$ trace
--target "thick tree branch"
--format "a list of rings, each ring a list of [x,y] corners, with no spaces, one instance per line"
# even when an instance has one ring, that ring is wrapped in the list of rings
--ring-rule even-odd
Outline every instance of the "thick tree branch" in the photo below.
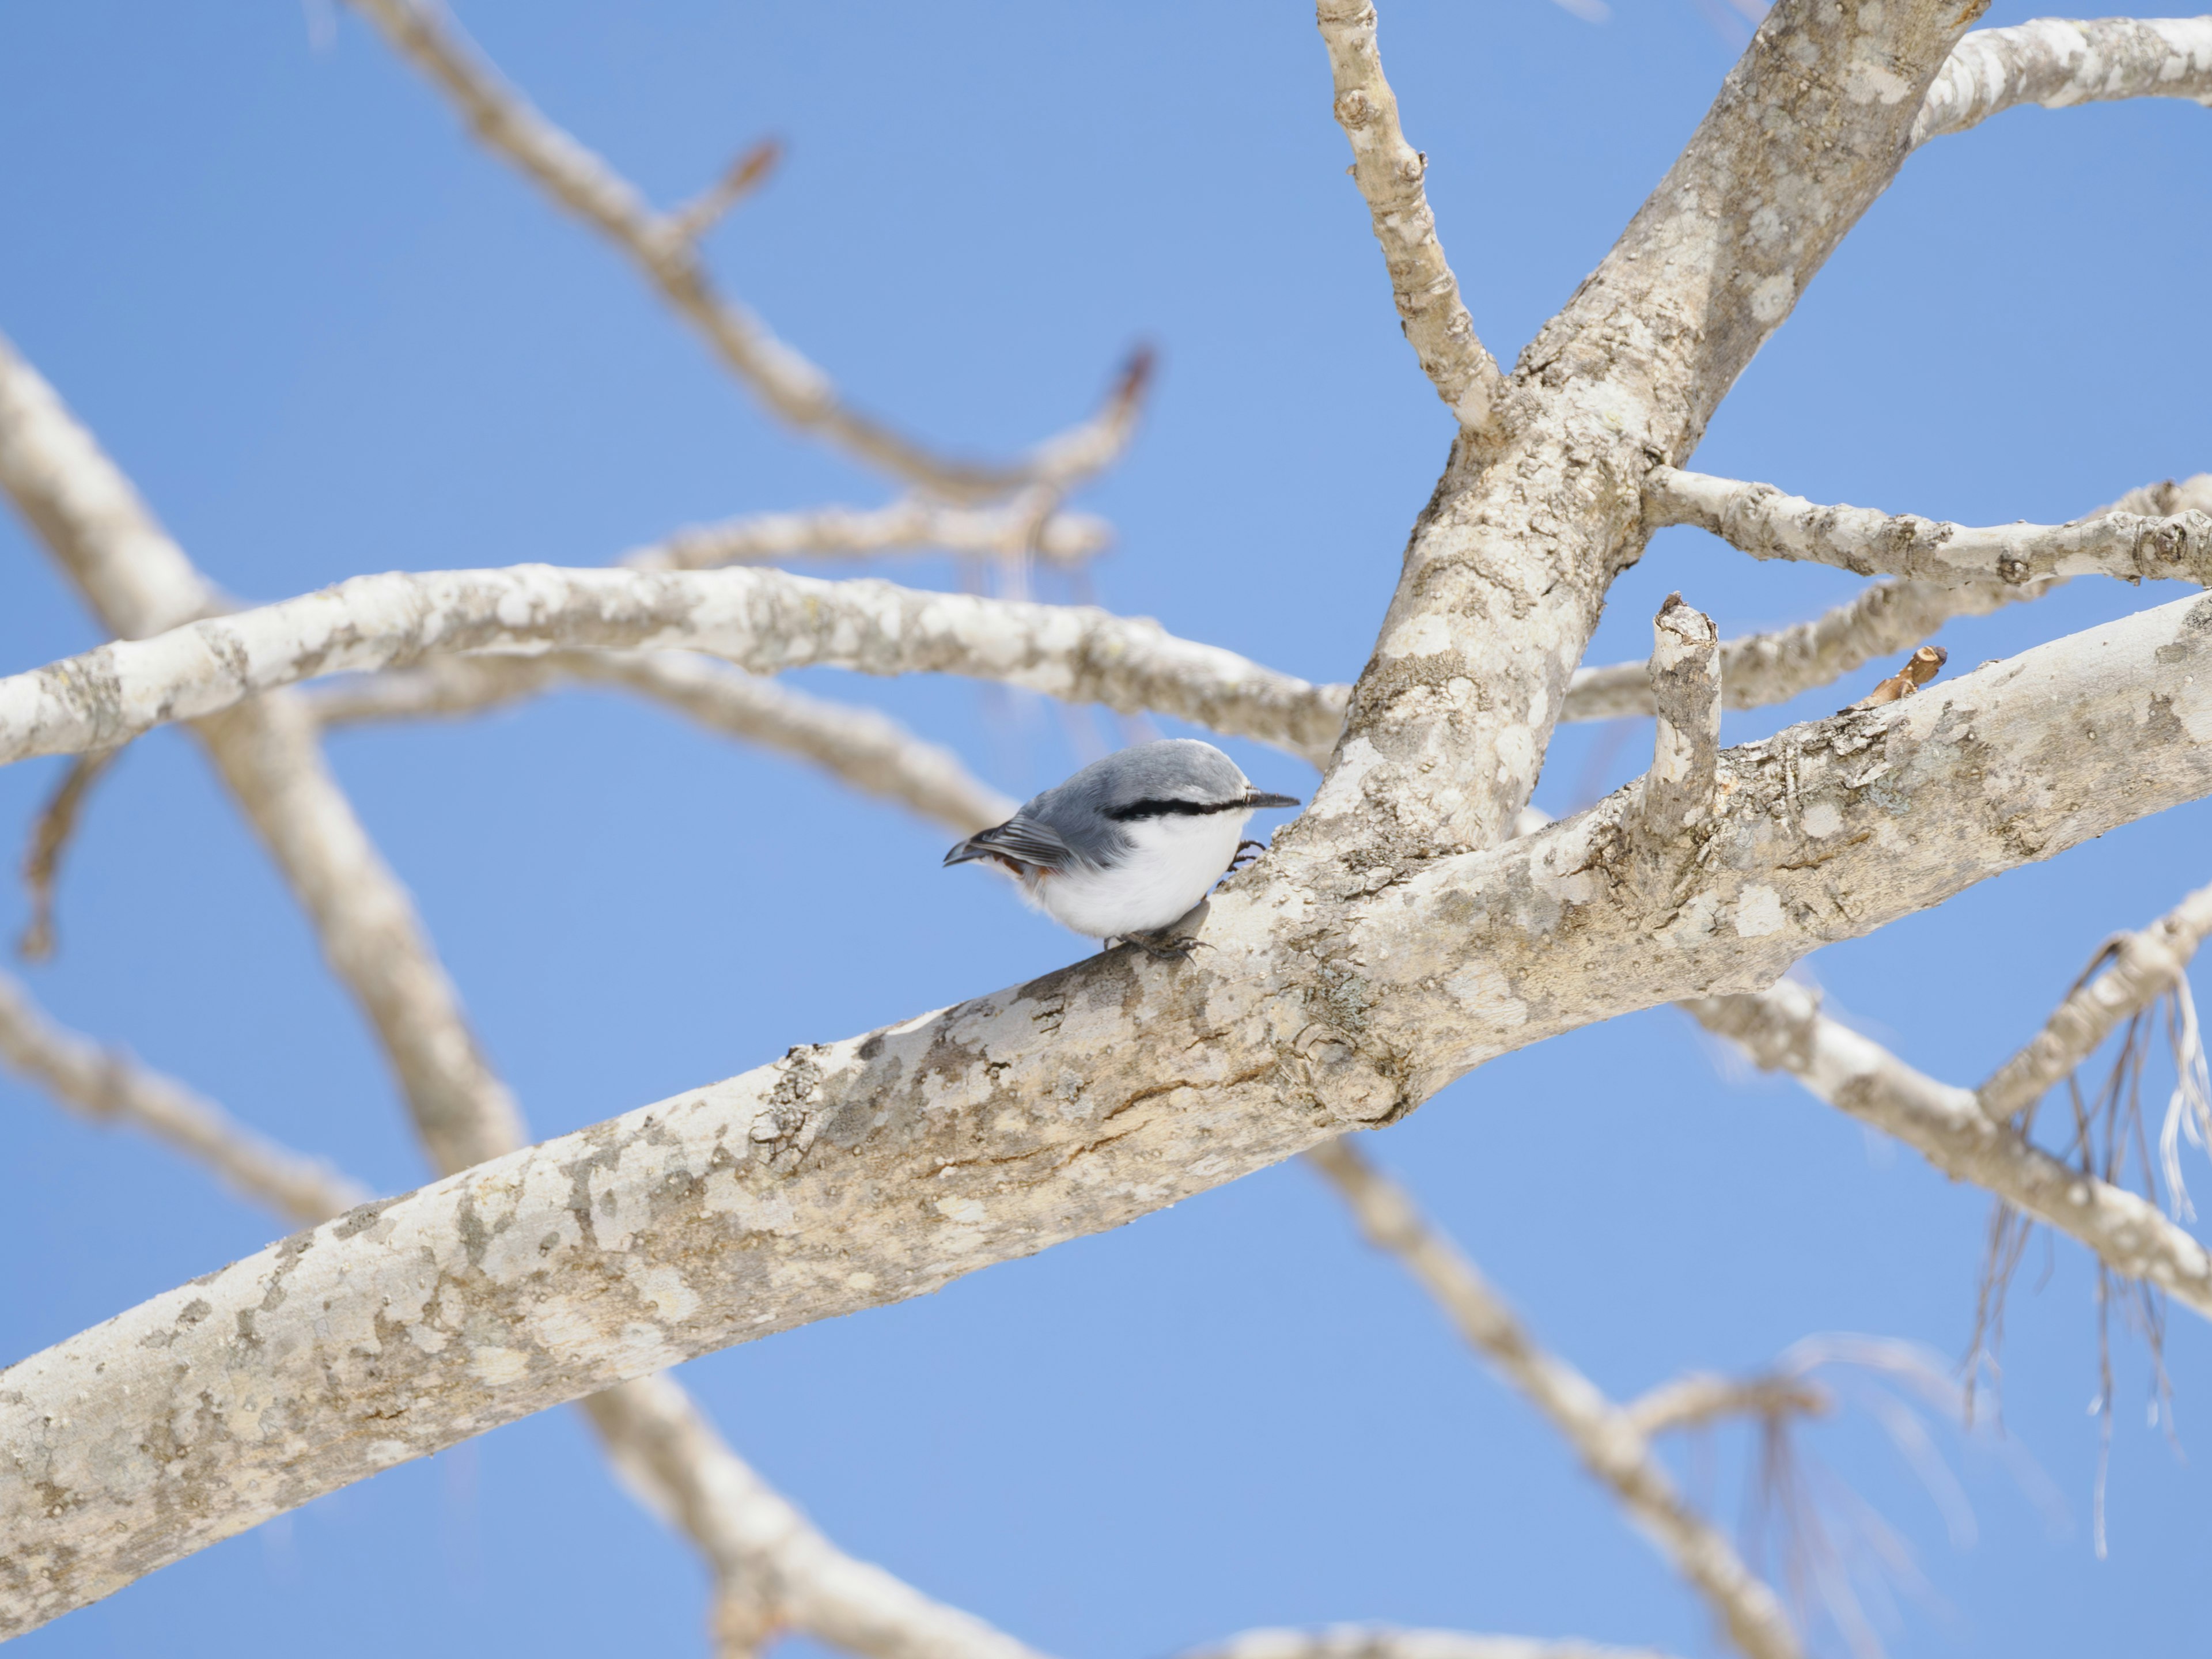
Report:
[[[2127,617],[1883,707],[1797,727],[1724,756],[1735,785],[1672,886],[1649,900],[1626,878],[1622,821],[1635,792],[1495,849],[1377,872],[1281,847],[1213,896],[1200,922],[1208,950],[1174,964],[1117,950],[1036,981],[857,1038],[796,1048],[768,1066],[491,1163],[287,1241],[0,1372],[0,1528],[38,1516],[34,1548],[0,1562],[0,1632],[27,1627],[310,1497],[536,1410],[715,1347],[932,1290],[973,1269],[1118,1225],[1362,1125],[1395,1118],[1488,1057],[1639,1007],[1765,986],[1806,951],[1929,908],[1969,884],[2212,789],[2212,599],[2197,598]],[[2212,1307],[2212,1263],[2163,1265],[2178,1296]],[[2119,1216],[2148,1252],[2170,1237],[2154,1213]]]
[[[163,722],[204,717],[257,695],[324,673],[403,666],[434,655],[585,647],[701,649],[759,673],[805,665],[836,665],[881,674],[938,671],[1004,680],[1068,700],[1170,714],[1224,733],[1256,738],[1314,758],[1327,753],[1340,723],[1341,694],[1262,667],[1225,650],[1175,638],[1150,620],[1121,618],[1092,607],[1057,606],[908,589],[877,580],[829,581],[763,569],[663,573],[523,565],[507,569],[363,576],[296,599],[197,622],[152,640],[117,642],[31,673],[0,679],[0,761],[112,746]]]
[[[1376,856],[1375,813],[1383,813],[1380,847],[1395,865],[1497,843],[1527,800],[1613,575],[1637,559],[1644,544],[1641,483],[1653,459],[1685,459],[1734,380],[1906,155],[1910,123],[1937,70],[1980,7],[1980,0],[1894,0],[1882,6],[1784,0],[1772,8],[1687,147],[1598,269],[1521,356],[1496,434],[1462,432],[1443,478],[1418,520],[1374,654],[1354,693],[1340,758],[1294,835],[1316,843],[1358,832]]]
[[[296,1224],[313,1224],[368,1200],[372,1194],[322,1162],[290,1150],[261,1135],[179,1083],[55,1024],[38,1008],[19,981],[0,973],[0,1058],[76,1113],[100,1122],[124,1122],[141,1129],[207,1165],[234,1190]]]
[[[1395,1628],[1380,1626],[1342,1626],[1320,1630],[1265,1629],[1244,1632],[1218,1645],[1194,1650],[1184,1659],[1668,1659],[1654,1650],[1626,1649],[1572,1640],[1476,1635],[1446,1631]]]
[[[995,507],[954,506],[913,497],[874,510],[832,507],[801,512],[748,515],[713,525],[686,527],[659,542],[627,553],[618,563],[637,569],[691,569],[807,558],[866,556],[899,550],[933,550],[1009,557],[1033,555],[1057,564],[1079,564],[1112,544],[1111,526],[1090,514],[1054,512],[1052,497],[1031,493]]]
[[[1959,42],[1929,89],[1911,129],[1914,146],[1936,137],[1964,131],[2003,110],[2027,103],[2057,108],[2088,101],[2146,97],[2173,97],[2212,105],[2212,15],[2191,18],[2072,20],[2047,17],[2010,27],[1973,32]]]
[[[1995,1121],[2008,1122],[2083,1062],[2122,1024],[2174,986],[2205,937],[2212,933],[2212,885],[2190,893],[2174,909],[2144,930],[2118,934],[2099,954],[2111,963],[2074,990],[2052,1014],[2040,1032],[1986,1080],[1976,1093],[1983,1110]]]
[[[212,758],[307,910],[335,969],[362,1003],[401,1080],[419,1136],[434,1161],[448,1172],[514,1149],[526,1139],[513,1101],[478,1052],[457,998],[415,915],[407,893],[384,864],[323,762],[313,721],[298,694],[283,691],[247,702],[198,726]],[[638,1378],[599,1393],[585,1405],[610,1454],[650,1508],[687,1529],[718,1577],[720,1622],[772,1625],[787,1619],[786,1591],[816,1613],[835,1608],[845,1590],[860,1596],[838,1628],[875,1633],[883,1645],[856,1650],[884,1659],[1020,1659],[1029,1651],[957,1610],[939,1607],[872,1567],[842,1557],[728,1449],[672,1380]],[[204,615],[222,603],[46,383],[0,339],[0,488],[3,486],[112,629],[154,632],[172,607]],[[172,1142],[195,1151],[222,1121],[184,1091],[131,1072],[132,1096],[149,1121],[170,1123]],[[83,1075],[88,1047],[25,1018],[18,1040],[56,1082]],[[352,1194],[294,1185],[301,1205]],[[0,1448],[0,1492],[20,1464]],[[254,1148],[228,1135],[234,1162]],[[0,1561],[0,1591],[15,1576]]]
[[[1334,113],[1352,146],[1354,179],[1370,209],[1372,228],[1383,253],[1402,330],[1440,397],[1462,426],[1480,429],[1492,424],[1505,386],[1497,363],[1478,338],[1451,269],[1445,259],[1423,186],[1427,159],[1407,143],[1400,127],[1397,103],[1379,62],[1376,12],[1368,0],[1319,0],[1316,15],[1330,63],[1334,91]]]
[[[2164,518],[2117,513],[2059,526],[2012,525],[1982,529],[1844,506],[1820,506],[1762,483],[1748,483],[1659,465],[1646,478],[1646,495],[1651,526],[1692,523],[1755,558],[1817,562],[1866,575],[1891,575],[1939,583],[2001,581],[2015,585],[2045,578],[2100,574],[2126,580],[2177,580],[2212,586],[2212,514],[2192,507]]]
[[[1420,1213],[1407,1193],[1378,1170],[1344,1138],[1316,1146],[1307,1157],[1346,1200],[1370,1243],[1396,1256],[1443,1311],[1459,1334],[1553,1424],[1591,1474],[1612,1490],[1628,1513],[1705,1600],[1738,1650],[1753,1659],[1794,1659],[1802,1649],[1772,1590],[1748,1570],[1725,1538],[1682,1498],[1634,1420],[1567,1362],[1541,1348],[1472,1261]]]
[[[718,291],[708,276],[684,212],[660,215],[601,157],[551,122],[454,32],[426,0],[351,0],[395,49],[453,104],[477,137],[623,252],[673,310],[700,331],[726,364],[785,422],[829,439],[866,461],[941,497],[973,501],[1041,485],[1062,494],[1112,462],[1133,429],[1151,364],[1148,354],[1135,354],[1097,416],[1037,447],[1022,463],[994,466],[950,459],[845,404],[825,373],[770,331],[757,316]]]
[[[762,1636],[788,1626],[873,1659],[1036,1659],[1030,1650],[960,1611],[936,1603],[880,1569],[844,1555],[729,1449],[680,1388],[665,1377],[646,1377],[599,1394],[582,1402],[617,1467],[641,1503],[697,1544],[718,1581],[726,1623],[735,1602],[751,1613]],[[97,1121],[126,1122],[166,1141],[211,1170],[241,1194],[295,1222],[319,1223],[369,1200],[368,1190],[322,1163],[263,1138],[182,1085],[54,1024],[12,978],[0,974],[0,1056],[67,1106]]]
[[[1685,1001],[1684,1007],[1709,1029],[1737,1042],[1762,1069],[1788,1071],[1817,1097],[1911,1146],[1948,1176],[1983,1187],[2014,1207],[2078,1239],[2118,1273],[2149,1282],[2208,1318],[2212,1318],[2212,1258],[2197,1241],[2139,1196],[2075,1170],[2029,1142],[2016,1127],[1991,1119],[1972,1091],[1938,1082],[1913,1069],[1875,1042],[1821,1014],[1816,994],[1786,980],[1763,992]]]
[[[766,746],[815,763],[857,790],[898,803],[963,835],[1009,818],[1018,804],[979,781],[953,751],[922,739],[898,722],[878,712],[811,697],[768,679],[694,657],[668,653],[555,653],[528,658],[486,656],[438,659],[412,669],[318,686],[307,703],[325,726],[361,722],[477,714],[529,697],[564,681],[613,686],[678,710],[709,730]]]

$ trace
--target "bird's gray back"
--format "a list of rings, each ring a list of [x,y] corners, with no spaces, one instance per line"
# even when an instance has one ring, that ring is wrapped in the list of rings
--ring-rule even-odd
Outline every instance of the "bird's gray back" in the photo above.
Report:
[[[1214,746],[1195,739],[1164,739],[1119,750],[1080,769],[1066,781],[1030,799],[1018,815],[1046,824],[1080,857],[1095,865],[1113,864],[1132,844],[1125,824],[1115,817],[1151,800],[1215,805],[1242,799],[1249,787],[1236,763]]]

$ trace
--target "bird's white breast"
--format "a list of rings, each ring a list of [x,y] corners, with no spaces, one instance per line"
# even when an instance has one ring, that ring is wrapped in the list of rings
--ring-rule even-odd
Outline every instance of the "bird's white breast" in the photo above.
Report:
[[[1127,826],[1133,847],[1121,861],[1109,869],[1078,869],[1042,878],[1033,889],[1036,900],[1054,919],[1075,932],[1100,939],[1156,931],[1175,922],[1196,905],[1227,870],[1251,813],[1231,811],[1201,816],[1168,816],[1136,821]]]

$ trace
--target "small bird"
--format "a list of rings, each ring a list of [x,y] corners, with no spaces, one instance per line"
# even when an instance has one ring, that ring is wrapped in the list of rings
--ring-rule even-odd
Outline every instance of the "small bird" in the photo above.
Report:
[[[1194,941],[1164,939],[1164,932],[1192,909],[1253,843],[1240,840],[1243,827],[1255,810],[1297,806],[1297,798],[1257,790],[1227,755],[1201,740],[1170,739],[1137,745],[1106,757],[1030,799],[1009,821],[968,837],[947,852],[945,866],[988,860],[1006,867],[1020,883],[1026,897],[1061,925],[1101,940],[1124,939],[1157,957],[1186,956]]]

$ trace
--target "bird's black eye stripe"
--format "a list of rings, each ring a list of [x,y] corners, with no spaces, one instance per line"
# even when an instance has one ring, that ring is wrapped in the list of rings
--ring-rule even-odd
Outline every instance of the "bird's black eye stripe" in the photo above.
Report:
[[[1225,811],[1243,810],[1247,805],[1242,798],[1219,802],[1201,802],[1165,798],[1147,798],[1123,805],[1105,809],[1103,815],[1112,821],[1121,823],[1170,816],[1206,816]]]

